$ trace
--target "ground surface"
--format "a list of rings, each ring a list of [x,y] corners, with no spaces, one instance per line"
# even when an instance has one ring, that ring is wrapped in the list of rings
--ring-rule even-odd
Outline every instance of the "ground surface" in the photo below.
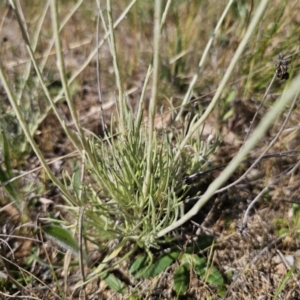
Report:
[[[299,205],[293,203],[299,201],[298,157],[299,141],[298,119],[300,111],[296,106],[284,132],[269,152],[272,156],[262,160],[245,178],[231,188],[217,194],[193,220],[186,223],[176,233],[181,236],[179,245],[182,249],[192,240],[201,239],[202,235],[214,236],[215,240],[213,247],[202,253],[222,273],[225,280],[222,293],[214,286],[206,283],[191,271],[191,282],[187,293],[181,299],[222,299],[221,295],[230,299],[274,299],[278,290],[278,299],[300,299]],[[81,288],[75,289],[80,277],[78,265],[73,265],[67,273],[62,263],[63,251],[36,230],[22,229],[21,224],[35,224],[41,216],[69,217],[67,212],[57,207],[64,202],[59,193],[45,178],[43,172],[39,170],[25,177],[18,183],[23,194],[28,218],[23,219],[8,197],[1,191],[0,229],[4,243],[10,246],[1,248],[2,261],[1,272],[6,268],[20,272],[13,264],[22,266],[22,288],[15,283],[0,283],[1,299],[8,299],[5,294],[14,297],[23,296],[23,299],[60,299],[60,287],[68,299],[85,299]],[[203,140],[213,133],[220,133],[221,142],[211,167],[228,163],[238,152],[244,140],[246,131],[257,109],[266,87],[262,81],[263,88],[248,86],[248,93],[240,91],[235,87],[227,91],[237,90],[230,105],[225,108],[221,105],[208,119]],[[147,21],[140,23],[132,16],[116,31],[117,43],[122,44],[121,62],[125,89],[128,93],[132,110],[136,111],[147,66],[151,58],[150,44],[152,30]],[[51,111],[47,112],[43,101],[33,102],[42,94],[35,84],[35,74],[31,74],[33,79],[24,92],[24,105],[32,105],[32,111],[27,116],[28,120],[41,120],[35,132],[35,139],[46,158],[50,159],[71,153],[73,149]],[[95,27],[95,15],[92,9],[82,9],[77,12],[62,32],[67,70],[72,75],[95,46],[95,31],[87,29]],[[162,53],[162,74],[160,90],[161,106],[165,105],[164,114],[157,117],[157,129],[171,126],[170,108],[164,100],[173,97],[175,102],[180,100],[195,70],[197,51],[187,57],[184,62],[174,67],[166,60],[177,53],[168,54],[169,49],[163,48],[166,53]],[[82,126],[97,135],[101,135],[100,112],[98,92],[96,58],[76,78],[72,91]],[[223,34],[230,36],[228,40],[220,38],[211,57],[210,66],[204,70],[204,83],[196,86],[194,99],[200,102],[201,109],[205,109],[214,94],[215,86],[235,48],[234,24],[234,13],[231,13],[223,29]],[[23,70],[24,56],[21,51],[24,47],[15,19],[9,8],[3,7],[6,14],[1,22],[2,62],[12,80],[17,80],[18,71]],[[114,274],[127,284],[128,292],[139,286],[140,299],[176,299],[172,284],[175,266],[171,266],[157,278],[136,282],[128,272],[128,261],[116,269]],[[116,115],[114,81],[109,47],[106,43],[101,49],[100,55],[101,89],[105,121],[108,127],[113,126],[112,115]],[[240,178],[250,165],[270,143],[278,131],[286,114],[269,130],[268,135],[257,146],[226,185]],[[98,279],[88,284],[86,290],[89,299],[124,299]],[[15,121],[10,122],[11,109],[3,88],[0,89],[4,114],[3,120],[14,146],[19,147]],[[31,150],[26,150],[24,155],[15,157],[12,164],[16,171],[28,171],[39,165]],[[44,69],[49,75],[47,84],[53,88],[52,93],[56,93],[61,84],[56,70],[51,68],[55,63],[55,57],[50,54]],[[218,168],[192,182],[196,194],[200,189],[203,194],[209,184],[223,170]],[[268,95],[268,101],[259,113],[257,121],[261,119],[274,100],[282,93],[285,82],[278,79],[274,84],[274,89]],[[59,177],[63,169],[72,172],[74,161],[73,157],[52,165],[52,169]],[[279,175],[278,181],[272,184],[250,211],[247,221],[243,223],[244,215],[252,200]],[[91,266],[86,266],[86,273],[90,273],[93,267],[100,263],[103,254],[91,249]],[[57,104],[69,127],[73,127],[65,102],[61,101]],[[54,271],[34,257],[37,252],[43,260],[49,259],[55,266]],[[214,14],[211,10],[205,27],[214,22]],[[37,50],[44,56],[46,46],[42,42]],[[187,53],[194,47],[201,49],[196,38]],[[170,25],[167,32],[171,37],[175,27]],[[27,237],[23,240],[7,236],[15,235]],[[271,60],[270,76],[276,71]],[[248,66],[240,63],[240,73]],[[223,56],[216,53],[229,49]],[[35,182],[28,191],[23,188]],[[203,15],[195,14],[194,22]],[[43,246],[35,241],[44,239]],[[41,39],[48,44],[46,34]],[[288,281],[279,289],[285,277]],[[221,117],[230,110],[230,114],[225,118]],[[27,277],[26,272],[30,272],[34,277]],[[250,52],[244,56],[250,61]],[[280,175],[289,168],[290,173]],[[78,21],[86,16],[86,22]],[[290,151],[286,156],[278,154]],[[144,41],[143,45],[137,44],[140,40]],[[122,10],[122,4],[115,13]],[[137,31],[139,24],[143,30]],[[52,199],[50,204],[44,199]],[[190,24],[192,32],[195,25]],[[266,52],[273,49],[266,47]],[[180,124],[175,125],[181,130]]]

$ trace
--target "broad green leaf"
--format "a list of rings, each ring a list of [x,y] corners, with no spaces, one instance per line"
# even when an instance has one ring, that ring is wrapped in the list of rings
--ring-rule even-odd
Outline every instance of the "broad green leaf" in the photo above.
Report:
[[[147,256],[139,256],[131,265],[129,271],[134,277],[139,278],[149,265],[150,261],[150,258]]]
[[[179,259],[181,263],[182,264],[189,263],[190,265],[194,264],[194,255],[192,254],[187,253],[183,253],[180,257]]]
[[[145,271],[142,275],[143,278],[147,278],[154,277],[162,272],[176,260],[179,255],[179,251],[175,251],[177,252],[172,252],[165,254],[162,256],[156,259],[155,260],[153,264],[147,269]]]
[[[79,250],[78,244],[69,231],[59,226],[55,225],[50,225],[46,226],[41,227],[45,233],[49,238],[55,242],[61,247],[68,250],[72,251],[74,254],[78,254]]]
[[[174,278],[174,289],[177,295],[181,295],[185,294],[189,286],[190,278],[190,272],[189,267],[191,266],[187,263],[186,263],[182,265],[175,271]]]
[[[199,255],[194,255],[194,267],[195,273],[201,277],[201,278],[205,276],[207,264],[206,260],[204,258],[197,256]]]
[[[218,295],[223,298],[224,298],[227,293],[227,289],[225,285],[221,285],[223,286],[218,286],[217,291]]]
[[[206,277],[206,282],[212,285],[217,286],[223,286],[224,284],[224,280],[222,275],[217,268],[213,266],[214,267],[211,267],[207,270],[208,274],[207,279]]]
[[[159,274],[172,264],[173,261],[176,260],[179,255],[179,251],[175,251],[173,252],[167,253],[155,259],[154,263],[150,266],[150,258],[147,256],[141,256],[136,259],[131,266],[129,272],[134,276],[138,278],[140,277],[145,278],[155,277],[155,276]]]
[[[216,286],[220,286],[224,285],[224,280],[222,274],[218,271],[216,267],[207,265],[207,261],[205,259],[195,255],[194,258],[195,265],[194,267],[195,273],[208,283]]]
[[[123,294],[127,291],[126,290],[123,283],[122,283],[120,279],[119,279],[114,275],[110,273],[107,276],[103,277],[103,279],[110,288],[115,291],[119,293]]]

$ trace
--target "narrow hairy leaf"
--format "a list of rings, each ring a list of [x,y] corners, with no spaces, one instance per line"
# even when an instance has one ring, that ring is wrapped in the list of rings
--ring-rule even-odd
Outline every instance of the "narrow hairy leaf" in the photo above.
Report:
[[[78,244],[71,234],[70,232],[63,228],[55,225],[50,225],[42,227],[43,230],[47,236],[61,247],[67,250],[71,250],[74,254],[78,254],[79,250]]]
[[[7,173],[9,177],[12,177],[12,171],[10,161],[11,160],[10,153],[10,147],[4,131],[1,131],[2,143],[3,151],[4,161],[6,168]]]
[[[0,167],[0,182],[4,182],[8,180],[12,177],[12,170],[10,162],[11,158],[10,155],[10,147],[4,131],[1,131],[1,141],[4,159],[4,162],[6,170],[2,169],[1,164]],[[17,191],[15,187],[14,188],[14,183],[9,183],[3,186],[8,195],[19,204],[20,203]]]
[[[79,165],[77,161],[75,161],[74,166],[73,183],[73,187],[76,194],[79,195],[80,191],[81,183],[81,175]]]

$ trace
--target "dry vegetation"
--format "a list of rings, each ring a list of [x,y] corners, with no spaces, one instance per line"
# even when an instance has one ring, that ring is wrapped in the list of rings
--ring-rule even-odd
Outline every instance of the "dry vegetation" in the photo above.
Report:
[[[199,253],[223,274],[224,284],[216,287],[194,273],[191,265],[189,289],[180,299],[300,299],[299,203],[299,105],[287,106],[245,160],[222,187],[238,180],[271,143],[287,118],[286,124],[279,137],[261,160],[240,182],[217,194],[189,221],[170,233],[170,237],[177,235],[178,244],[169,243],[159,249],[149,248],[156,259],[167,247],[178,247],[183,253],[191,241],[206,235],[214,237],[214,244]],[[0,128],[3,133],[0,151],[1,181],[23,174],[22,178],[14,181],[12,191],[1,187],[0,194],[0,299],[177,299],[172,282],[178,261],[154,278],[137,280],[129,272],[130,263],[146,250],[140,248],[125,260],[113,268],[112,273],[125,284],[126,291],[123,295],[108,287],[102,277],[92,280],[83,288],[78,286],[82,279],[78,257],[39,229],[46,218],[67,221],[75,235],[80,234],[71,225],[78,222],[80,213],[75,217],[61,192],[42,169],[34,170],[40,163],[23,133],[2,83],[0,89]],[[186,198],[202,194],[242,147],[251,123],[255,128],[298,74],[300,4],[297,0],[291,1],[272,0],[269,4],[228,81],[214,110],[207,119],[201,137],[194,134],[194,138],[209,144],[211,137],[216,145],[205,166],[206,173],[193,181]],[[214,96],[221,80],[256,11],[259,1],[234,1],[218,32],[202,68],[198,69],[199,60],[226,5],[225,1],[177,1],[172,1],[161,36],[157,115],[155,123],[159,138],[168,133],[172,144],[176,146],[176,134],[187,129],[186,124],[195,114],[201,116]],[[105,123],[111,134],[118,134],[117,91],[110,45],[106,40],[84,68],[85,63],[107,31],[100,23],[97,39],[97,3],[90,0],[81,2],[59,0],[59,21],[67,20],[60,33],[67,80],[72,79],[70,90],[81,125],[90,139],[93,135],[104,137],[101,121],[100,89]],[[47,160],[56,160],[49,166],[58,179],[64,179],[71,191],[72,176],[63,176],[63,172],[75,174],[81,159],[50,107],[29,57],[15,14],[8,1],[1,1],[0,6],[0,61],[12,90],[17,96],[25,120],[40,150]],[[152,1],[136,1],[115,30],[119,66],[123,89],[132,112],[136,116],[148,67],[153,58],[153,19],[154,9]],[[71,130],[76,130],[67,102],[60,94],[62,83],[56,64],[57,59],[54,45],[50,10],[45,1],[17,1],[20,6],[32,45],[39,26],[36,46],[34,52],[47,87],[64,121]],[[86,277],[98,267],[111,249],[119,249],[114,239],[102,246],[95,243],[96,235],[90,239],[84,231],[86,253],[89,263],[84,266]],[[279,52],[289,59],[289,80],[273,79]],[[182,120],[175,120],[192,78],[198,72],[199,77],[193,89],[191,100],[184,108]],[[129,1],[112,2],[112,14],[115,21],[123,13]],[[145,93],[143,122],[147,125],[151,86],[151,81]],[[103,191],[94,178],[87,176],[82,180],[86,186],[92,185],[100,199]],[[4,138],[8,141],[11,171],[5,163]],[[259,199],[252,208],[245,222],[244,215],[250,203],[263,191]],[[133,244],[127,244],[120,252],[120,258],[133,248]],[[176,176],[177,185],[184,185],[185,173]],[[201,171],[194,165],[182,170],[190,173]],[[195,204],[189,201],[185,207],[186,212]],[[117,253],[110,262],[110,268],[117,260]],[[106,2],[102,11],[106,19]],[[185,162],[191,162],[186,151]],[[98,72],[100,76],[101,90],[97,78]]]

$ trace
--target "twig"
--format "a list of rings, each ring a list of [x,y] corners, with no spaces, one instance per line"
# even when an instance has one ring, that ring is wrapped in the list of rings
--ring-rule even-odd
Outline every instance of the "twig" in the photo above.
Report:
[[[289,167],[289,168],[276,177],[276,179],[274,180],[263,189],[252,201],[248,207],[244,215],[243,221],[240,230],[241,235],[246,227],[247,229],[247,224],[248,218],[250,211],[258,200],[260,199],[265,192],[269,190],[270,186],[271,186],[278,182],[282,177],[283,176],[288,174],[291,169],[293,169],[293,167]]]
[[[263,152],[248,169],[239,179],[225,187],[218,190],[214,193],[219,193],[224,191],[235,185],[244,179],[250,171],[251,170],[256,166],[268,151],[275,143],[284,129],[291,115],[296,103],[298,97],[300,92],[300,90],[297,90],[299,91],[295,94],[294,99],[291,106],[287,116],[285,119],[285,120],[280,129],[274,138]]]
[[[221,299],[224,300],[225,300],[235,284],[243,273],[244,273],[246,269],[255,264],[260,257],[272,247],[284,238],[287,234],[285,233],[272,242],[256,255],[251,261],[251,262],[246,265],[238,274],[227,290],[225,296]]]
[[[226,167],[229,163],[225,164],[213,167],[207,170],[198,172],[191,175],[185,176],[183,179],[184,183],[188,185],[194,183],[196,179],[206,174]],[[293,154],[300,155],[300,151],[294,150],[292,151],[280,152],[278,153],[268,154],[261,157],[261,161],[263,159],[271,158],[280,157],[292,156],[290,155]],[[259,158],[251,158],[243,161],[242,163],[253,162],[251,161],[255,161]],[[216,194],[218,192],[217,190]]]
[[[267,89],[259,106],[251,122],[250,123],[250,127],[247,132],[246,136],[244,140],[243,145],[246,143],[247,140],[253,127],[254,122],[258,114],[258,113],[263,105],[265,100],[266,100],[266,96],[267,96],[272,85],[276,77],[276,72],[275,72],[273,77]],[[241,150],[243,146],[240,148]]]

